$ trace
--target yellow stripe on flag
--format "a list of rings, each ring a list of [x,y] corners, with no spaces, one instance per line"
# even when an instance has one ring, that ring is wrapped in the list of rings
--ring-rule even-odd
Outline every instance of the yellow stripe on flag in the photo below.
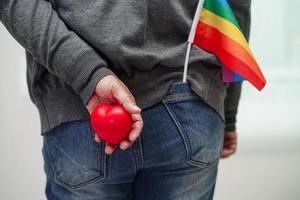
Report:
[[[240,44],[253,58],[254,60],[254,56],[251,50],[250,49],[248,44],[245,38],[239,29],[234,25],[230,22],[222,18],[210,11],[204,8],[203,8],[200,15],[200,21],[215,28],[221,32],[228,37]]]

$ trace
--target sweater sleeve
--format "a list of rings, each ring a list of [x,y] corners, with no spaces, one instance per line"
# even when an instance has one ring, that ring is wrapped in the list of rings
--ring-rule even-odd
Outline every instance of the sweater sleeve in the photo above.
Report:
[[[42,65],[47,68],[49,72],[54,74],[72,87],[75,92],[79,94],[85,105],[94,91],[94,89],[97,83],[105,76],[110,74],[114,74],[107,66],[106,61],[89,45],[74,32],[67,27],[52,7],[51,3],[45,0],[0,0],[0,20],[15,39]]]
[[[238,107],[241,94],[242,83],[240,82],[236,83],[230,83],[228,87],[226,92],[227,92],[224,103],[225,111],[225,131],[234,131],[236,128],[236,116],[238,111]]]

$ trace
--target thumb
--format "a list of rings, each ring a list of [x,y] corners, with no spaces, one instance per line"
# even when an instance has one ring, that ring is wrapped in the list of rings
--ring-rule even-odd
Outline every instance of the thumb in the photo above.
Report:
[[[141,110],[136,104],[135,100],[133,96],[129,90],[125,85],[121,84],[114,88],[112,93],[114,98],[118,101],[118,103],[122,105],[130,114],[138,114],[142,111]]]

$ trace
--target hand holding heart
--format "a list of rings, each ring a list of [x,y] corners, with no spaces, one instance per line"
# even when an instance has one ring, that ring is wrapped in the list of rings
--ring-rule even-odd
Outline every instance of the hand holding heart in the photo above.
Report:
[[[100,104],[92,111],[91,118],[91,125],[93,129],[100,139],[105,141],[109,143],[109,144],[116,145],[120,143],[123,140],[127,138],[130,131],[131,131],[132,121],[130,114],[120,105],[115,105],[115,106],[107,104]]]
[[[142,130],[143,126],[143,121],[141,115],[141,109],[135,104],[135,100],[133,96],[125,84],[114,75],[108,75],[100,80],[95,89],[95,92],[90,99],[86,107],[92,115],[93,110],[97,111],[102,120],[100,123],[111,123],[111,125],[105,127],[104,129],[100,130],[104,135],[108,135],[110,131],[121,131],[117,134],[123,136],[121,142],[117,136],[112,141],[113,144],[106,143],[105,152],[108,154],[112,154],[115,148],[115,144],[119,144],[121,149],[125,150],[130,147],[133,143],[139,136]],[[98,142],[101,142],[101,138],[96,134],[94,139]],[[98,107],[96,107],[100,104],[105,104]],[[105,126],[98,126],[100,129]],[[117,130],[116,127],[123,127]],[[129,134],[125,131],[129,129]],[[107,141],[107,138],[102,138],[102,139]],[[109,104],[117,104],[115,105],[107,105]],[[127,126],[131,123],[131,127]],[[103,119],[103,114],[105,116]]]

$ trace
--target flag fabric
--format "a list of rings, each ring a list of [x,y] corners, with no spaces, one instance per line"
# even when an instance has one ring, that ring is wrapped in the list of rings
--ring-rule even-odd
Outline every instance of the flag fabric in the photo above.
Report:
[[[200,0],[196,11],[195,16],[189,37],[188,42],[193,44],[215,55],[223,65],[222,75],[225,82],[240,81],[244,79],[248,80],[249,82],[259,90],[262,90],[266,83],[266,81],[246,40],[243,34],[235,16],[227,0]]]

